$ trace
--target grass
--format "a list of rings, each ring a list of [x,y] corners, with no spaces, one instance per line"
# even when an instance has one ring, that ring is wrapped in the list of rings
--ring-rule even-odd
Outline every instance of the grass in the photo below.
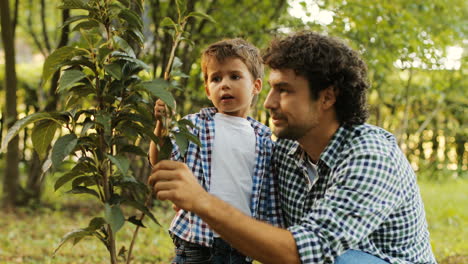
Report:
[[[87,239],[73,246],[69,243],[65,244],[55,257],[52,256],[55,248],[59,243],[63,235],[76,228],[85,227],[93,216],[97,214],[99,206],[81,196],[72,196],[48,192],[45,200],[50,206],[25,209],[20,209],[16,214],[2,214],[0,218],[0,264],[7,263],[71,263],[109,263],[107,252],[102,244],[96,239]],[[468,263],[468,227],[468,192],[468,180],[454,180],[442,183],[428,182],[421,182],[420,186],[426,210],[427,218],[431,235],[431,241],[434,252],[440,264],[455,264]],[[131,263],[169,263],[173,253],[172,243],[166,231],[173,214],[168,203],[164,203],[157,206],[154,213],[162,225],[162,228],[149,221],[143,221],[148,228],[141,229],[134,250],[135,260]],[[127,249],[135,226],[127,223],[118,234],[118,249],[124,244]]]
[[[454,180],[437,183],[438,182],[420,182],[420,187],[425,206],[426,215],[431,236],[431,242],[434,253],[440,263],[449,263],[453,264],[458,263],[468,263],[468,179],[463,180]]]

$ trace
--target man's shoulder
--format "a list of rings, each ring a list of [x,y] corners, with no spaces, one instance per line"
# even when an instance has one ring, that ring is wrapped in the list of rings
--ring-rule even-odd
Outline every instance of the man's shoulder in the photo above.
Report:
[[[363,124],[355,126],[346,128],[349,132],[345,150],[348,150],[354,152],[364,152],[375,151],[385,153],[387,153],[389,149],[393,149],[398,146],[395,137],[391,133],[380,127],[375,126],[368,124]]]

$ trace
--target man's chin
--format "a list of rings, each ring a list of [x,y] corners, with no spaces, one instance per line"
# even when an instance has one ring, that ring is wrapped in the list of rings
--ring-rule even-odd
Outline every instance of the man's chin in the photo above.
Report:
[[[291,127],[285,128],[275,127],[273,130],[273,134],[279,139],[286,139],[293,140],[297,140],[303,136],[303,134],[299,128],[294,129],[290,128]]]

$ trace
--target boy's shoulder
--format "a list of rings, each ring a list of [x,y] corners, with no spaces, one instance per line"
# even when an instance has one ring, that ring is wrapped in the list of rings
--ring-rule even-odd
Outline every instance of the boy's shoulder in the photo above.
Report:
[[[272,133],[270,128],[262,123],[253,118],[249,116],[247,118],[248,122],[249,121],[256,132],[258,134],[262,136],[270,137]]]
[[[191,121],[195,124],[197,121],[204,120],[214,120],[214,118],[213,118],[217,111],[216,108],[212,107],[208,107],[206,108],[202,108],[199,112],[195,113],[189,114],[183,117],[183,119],[187,119]]]

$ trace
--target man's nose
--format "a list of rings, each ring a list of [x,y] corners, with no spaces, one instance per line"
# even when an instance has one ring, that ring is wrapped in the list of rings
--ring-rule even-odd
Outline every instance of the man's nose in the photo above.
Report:
[[[273,109],[277,108],[278,104],[278,101],[277,96],[273,90],[270,90],[264,103],[264,107],[268,109]]]

